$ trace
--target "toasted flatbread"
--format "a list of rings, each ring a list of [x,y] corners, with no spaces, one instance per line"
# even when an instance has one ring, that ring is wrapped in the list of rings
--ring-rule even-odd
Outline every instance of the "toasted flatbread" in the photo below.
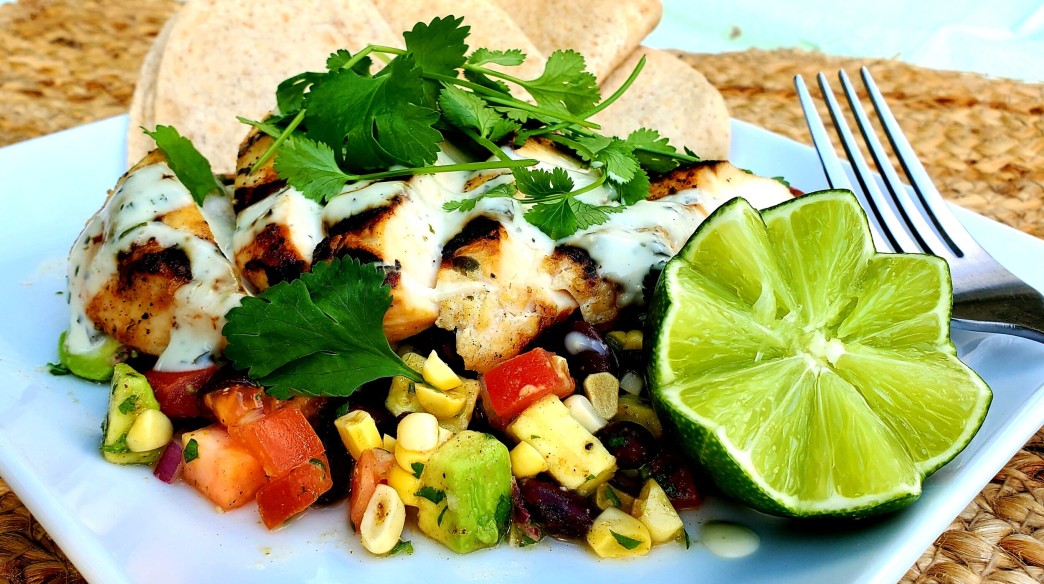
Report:
[[[464,24],[470,26],[470,33],[467,41],[470,51],[480,47],[496,50],[518,49],[527,55],[522,66],[509,68],[512,75],[527,79],[537,77],[542,73],[547,55],[531,41],[524,30],[513,20],[508,11],[487,0],[373,0],[381,14],[396,32],[411,30],[417,22],[429,22],[436,16],[464,17]],[[498,65],[489,65],[492,69],[498,69]]]
[[[602,128],[602,133],[624,137],[637,128],[644,127],[658,130],[678,149],[687,146],[703,159],[718,160],[728,159],[730,139],[730,126],[728,110],[722,96],[701,73],[670,53],[642,46],[632,54],[604,80],[601,86],[603,95],[609,95],[623,84],[643,55],[647,58],[646,65],[637,80],[621,98],[593,118]]]
[[[236,115],[259,120],[275,107],[275,89],[281,81],[303,71],[323,70],[328,55],[342,47],[355,52],[369,43],[392,44],[397,37],[370,2],[363,0],[300,0],[293,2],[274,0],[189,0],[181,10],[171,30],[157,75],[154,123],[175,125],[209,159],[216,173],[235,172],[238,147],[249,129],[237,121]]]
[[[658,24],[663,12],[660,0],[573,0],[558,3],[510,0],[495,0],[496,4],[505,10],[530,39],[546,55],[558,49],[573,49],[584,55],[589,71],[601,80],[618,66]]]
[[[167,40],[178,15],[174,14],[166,23],[158,34],[143,61],[132,98],[129,110],[130,121],[127,138],[127,167],[133,166],[155,147],[155,142],[143,132],[141,128],[154,129],[154,102],[156,81],[161,59],[166,47]]]

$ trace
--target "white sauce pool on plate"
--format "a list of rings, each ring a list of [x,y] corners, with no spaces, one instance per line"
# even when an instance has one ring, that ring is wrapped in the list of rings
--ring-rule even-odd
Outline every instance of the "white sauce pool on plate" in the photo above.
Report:
[[[722,521],[711,521],[704,525],[701,531],[701,543],[715,555],[725,558],[739,558],[747,556],[755,552],[760,544],[760,538],[753,530],[738,524]]]

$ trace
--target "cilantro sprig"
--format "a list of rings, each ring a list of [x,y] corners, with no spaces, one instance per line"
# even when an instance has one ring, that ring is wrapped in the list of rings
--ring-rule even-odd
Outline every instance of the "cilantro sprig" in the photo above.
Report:
[[[551,53],[540,76],[526,80],[503,70],[523,64],[526,56],[519,50],[495,51],[480,47],[470,52],[466,42],[470,31],[461,18],[446,17],[419,24],[403,34],[405,49],[372,44],[354,54],[342,49],[329,57],[326,71],[301,73],[282,82],[276,92],[278,113],[261,122],[241,119],[273,137],[275,141],[254,165],[254,171],[275,155],[275,172],[311,200],[324,203],[340,193],[346,183],[442,172],[506,169],[512,172],[516,187],[511,194],[526,206],[525,219],[556,240],[607,220],[610,215],[649,196],[649,173],[663,173],[698,159],[689,151],[679,152],[655,131],[642,129],[624,139],[602,135],[592,117],[618,99],[633,82],[645,64],[641,60],[624,84],[605,100],[601,98],[595,77],[586,70],[583,56],[572,50]],[[502,148],[510,142],[518,144],[539,135],[572,152],[588,164],[592,182],[578,188],[566,173],[533,168],[537,160],[511,158]],[[489,155],[486,161],[439,164],[440,144],[449,136],[463,136]],[[611,204],[589,204],[577,196],[605,185],[615,194]],[[444,206],[447,211],[470,211],[478,202],[450,201]],[[374,56],[387,63],[378,71],[373,71]],[[506,188],[481,197],[505,196]]]
[[[391,304],[390,288],[384,284],[384,273],[374,264],[363,264],[351,258],[316,264],[299,279],[274,285],[257,296],[244,298],[240,306],[229,310],[223,333],[228,342],[225,354],[238,368],[247,369],[250,376],[268,388],[268,393],[283,400],[293,395],[319,396],[348,396],[362,385],[372,380],[400,375],[417,382],[423,381],[419,374],[404,363],[391,348],[383,331],[382,320]]]
[[[174,127],[159,125],[152,131],[142,128],[143,132],[153,139],[166,156],[168,164],[179,180],[188,190],[197,204],[202,205],[206,197],[215,192],[219,194],[224,192],[223,187],[212,172],[212,168],[208,160],[199,152],[188,138],[182,136]]]

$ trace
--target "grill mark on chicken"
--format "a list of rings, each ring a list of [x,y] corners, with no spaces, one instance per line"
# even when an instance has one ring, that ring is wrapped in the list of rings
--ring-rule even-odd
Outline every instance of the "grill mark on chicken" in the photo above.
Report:
[[[593,324],[599,324],[614,320],[618,315],[617,299],[620,286],[603,278],[598,273],[598,266],[586,250],[573,246],[560,246],[544,260],[544,269],[553,276],[554,287],[566,290],[578,304],[584,320]]]
[[[651,183],[649,199],[656,200],[686,190],[693,189],[706,188],[708,181],[713,179],[715,175],[727,175],[737,172],[747,174],[725,161],[699,161],[690,166],[677,169],[656,179]]]
[[[497,240],[502,226],[495,220],[484,216],[480,216],[468,222],[461,231],[449,240],[444,246],[442,252],[443,265],[446,260],[452,258],[457,251],[463,247],[479,240]]]
[[[249,186],[237,186],[234,191],[233,209],[238,213],[253,204],[266,198],[282,190],[287,186],[287,182],[274,174],[270,177],[266,176],[263,180],[268,182],[262,182]],[[265,171],[262,167],[258,172]],[[240,182],[237,176],[237,183]]]
[[[275,140],[255,128],[250,132],[240,148],[234,185],[233,202],[233,207],[236,213],[263,199],[280,191],[287,186],[286,181],[279,177],[274,168],[274,156],[254,172],[249,171],[252,167],[261,157]]]
[[[175,306],[174,295],[181,286],[192,280],[191,264],[185,252],[178,248],[164,248],[152,238],[144,243],[132,245],[130,249],[119,253],[117,257],[117,272],[91,300],[85,311],[99,328],[122,343],[153,355],[160,354],[169,342],[171,321]]]
[[[276,224],[268,224],[258,234],[245,252],[251,259],[245,262],[242,269],[245,278],[260,289],[285,281],[296,279],[308,268],[308,263],[287,243],[288,235],[286,226]]]

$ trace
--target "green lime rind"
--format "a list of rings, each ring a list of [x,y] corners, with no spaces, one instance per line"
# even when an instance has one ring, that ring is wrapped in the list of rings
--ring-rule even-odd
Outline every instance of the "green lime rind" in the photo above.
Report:
[[[724,491],[762,511],[785,516],[859,517],[893,511],[918,498],[923,479],[961,452],[980,427],[993,396],[977,373],[958,360],[948,334],[952,291],[947,263],[932,256],[875,253],[865,217],[852,193],[843,190],[810,194],[759,213],[740,198],[726,203],[713,213],[663,271],[651,300],[649,379],[655,406],[683,438],[683,445],[705,468]]]

